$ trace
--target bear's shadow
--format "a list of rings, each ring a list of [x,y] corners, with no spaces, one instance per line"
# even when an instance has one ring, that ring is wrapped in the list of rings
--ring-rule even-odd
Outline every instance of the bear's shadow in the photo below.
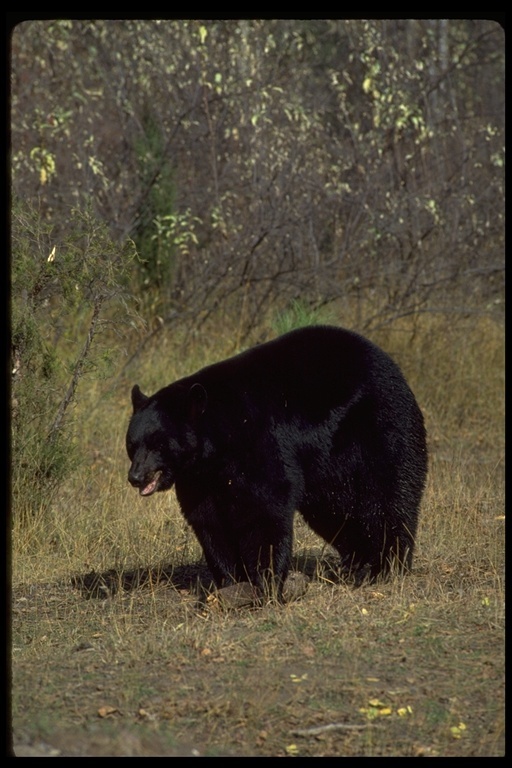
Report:
[[[123,591],[127,592],[152,585],[167,585],[179,590],[187,590],[201,601],[216,589],[205,561],[201,560],[187,565],[165,565],[151,568],[119,569],[110,569],[102,572],[92,571],[85,574],[74,575],[71,579],[72,586],[80,591],[85,599],[105,599]],[[335,554],[321,550],[317,551],[307,550],[293,556],[290,572],[300,572],[310,581],[320,581],[334,583],[346,582],[347,578],[340,570],[340,558]]]

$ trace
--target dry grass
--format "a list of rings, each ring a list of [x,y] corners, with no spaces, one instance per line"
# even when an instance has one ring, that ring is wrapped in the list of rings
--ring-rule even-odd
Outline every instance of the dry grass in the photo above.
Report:
[[[137,373],[128,370],[110,393],[93,386],[76,415],[88,462],[60,494],[49,515],[20,530],[15,521],[12,536],[13,623],[12,710],[14,740],[20,753],[75,755],[202,755],[491,756],[504,754],[504,373],[502,328],[483,317],[453,326],[441,317],[428,316],[408,327],[405,321],[373,337],[400,361],[425,412],[431,452],[430,473],[422,513],[414,572],[409,577],[355,590],[331,579],[328,552],[298,519],[296,527],[296,567],[308,570],[312,580],[304,598],[283,607],[224,612],[204,601],[199,585],[209,581],[196,540],[182,521],[172,492],[144,501],[127,485],[124,433],[130,410],[129,389],[136,380],[147,392],[235,350],[237,336],[227,330],[205,343],[198,339],[163,338],[138,361]]]

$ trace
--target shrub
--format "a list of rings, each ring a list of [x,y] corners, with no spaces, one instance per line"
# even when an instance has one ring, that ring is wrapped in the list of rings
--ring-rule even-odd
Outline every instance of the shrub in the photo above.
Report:
[[[88,211],[72,210],[73,227],[63,240],[57,242],[51,225],[46,224],[36,210],[19,201],[14,201],[12,216],[11,327],[11,385],[12,407],[11,431],[12,487],[15,513],[25,514],[47,509],[54,492],[76,466],[80,456],[73,438],[72,409],[80,382],[87,376],[101,376],[107,371],[112,352],[109,346],[110,331],[119,332],[126,321],[134,314],[130,307],[127,277],[136,252],[130,241],[121,249],[112,242],[104,225],[97,222]]]

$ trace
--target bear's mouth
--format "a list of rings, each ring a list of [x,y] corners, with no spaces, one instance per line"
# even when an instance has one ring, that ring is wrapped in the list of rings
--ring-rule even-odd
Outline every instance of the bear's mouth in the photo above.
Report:
[[[149,483],[140,489],[139,493],[143,496],[148,496],[154,493],[157,489],[162,472],[163,471],[159,470],[153,476]]]

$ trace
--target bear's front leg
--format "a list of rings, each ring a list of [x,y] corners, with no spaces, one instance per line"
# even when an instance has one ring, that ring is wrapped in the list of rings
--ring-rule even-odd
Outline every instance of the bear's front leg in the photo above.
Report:
[[[206,562],[216,585],[219,588],[244,580],[240,573],[238,549],[236,544],[224,529],[221,521],[210,515],[207,521],[196,511],[190,522],[203,551]]]
[[[205,493],[204,484],[199,482],[185,483],[178,479],[176,483],[176,492],[183,516],[192,528],[200,544],[209,569],[218,588],[232,584],[241,579],[237,576],[239,557],[237,541],[224,513],[222,514],[223,507],[217,505],[215,499],[211,494]]]
[[[281,520],[261,513],[251,526],[247,525],[238,531],[241,567],[245,575],[245,579],[260,588],[266,596],[281,601],[283,585],[289,570],[291,561],[293,538],[293,514]]]
[[[228,491],[214,495],[201,493],[204,484],[187,484],[177,481],[176,490],[183,514],[193,529],[203,550],[205,558],[218,588],[238,582],[247,581],[271,596],[280,599],[283,585],[289,570],[292,552],[294,504],[288,497],[280,499],[275,493],[271,506],[265,507],[265,502],[252,486],[241,482],[228,484]]]

